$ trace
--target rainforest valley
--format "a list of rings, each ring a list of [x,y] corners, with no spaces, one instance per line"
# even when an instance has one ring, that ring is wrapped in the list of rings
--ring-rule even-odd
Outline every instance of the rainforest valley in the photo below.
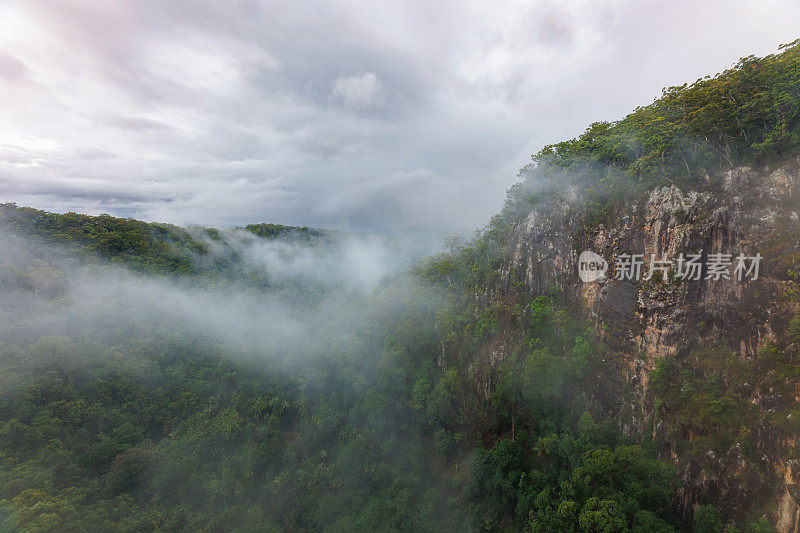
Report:
[[[439,252],[417,242],[263,223],[233,229],[189,228],[112,217],[51,213],[8,203],[0,205],[0,531],[661,531],[730,532],[797,531],[800,520],[800,43],[794,42],[770,57],[748,57],[720,74],[666,90],[652,103],[615,122],[593,123],[580,137],[543,148],[522,171],[501,212],[470,239],[451,238]],[[672,275],[640,282],[580,282],[575,264],[582,249],[610,259],[622,253],[760,253],[764,258],[759,279],[688,282]]]

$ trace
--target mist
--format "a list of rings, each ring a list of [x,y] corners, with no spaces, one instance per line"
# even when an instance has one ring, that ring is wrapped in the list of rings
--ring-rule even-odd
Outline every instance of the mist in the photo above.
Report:
[[[198,227],[189,232],[207,251],[192,258],[201,265],[237,257],[236,275],[216,278],[145,274],[87,257],[72,246],[59,246],[5,232],[0,237],[0,285],[3,319],[0,334],[6,343],[25,344],[44,336],[63,335],[77,341],[91,339],[114,344],[136,335],[159,338],[180,337],[222,344],[229,354],[287,369],[309,364],[319,356],[364,354],[366,342],[374,342],[376,305],[382,300],[381,313],[393,313],[395,304],[380,295],[411,281],[404,273],[425,253],[427,243],[367,235],[332,234],[321,239],[302,240],[293,235],[268,240],[241,229],[219,231],[213,239]]]

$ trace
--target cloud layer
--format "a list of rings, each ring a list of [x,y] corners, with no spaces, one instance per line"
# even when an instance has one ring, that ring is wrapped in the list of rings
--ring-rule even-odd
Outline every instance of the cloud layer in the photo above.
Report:
[[[614,119],[657,96],[661,88],[718,72],[746,54],[767,55],[797,37],[800,6],[794,0],[678,2],[620,0],[508,2],[499,7],[487,2],[302,2],[242,0],[238,2],[114,1],[109,2],[12,0],[0,6],[0,200],[60,211],[102,212],[181,224],[232,225],[262,221],[357,230],[425,226],[462,230],[475,228],[500,208],[505,189],[516,181],[516,172],[541,145],[577,134],[591,121]]]

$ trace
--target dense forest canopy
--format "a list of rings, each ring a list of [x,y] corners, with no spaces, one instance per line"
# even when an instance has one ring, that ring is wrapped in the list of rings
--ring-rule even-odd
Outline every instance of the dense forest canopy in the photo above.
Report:
[[[588,161],[603,163],[617,169],[623,169],[638,177],[661,176],[672,178],[696,176],[700,173],[744,164],[757,165],[782,160],[798,151],[800,140],[800,40],[782,46],[782,53],[759,58],[751,56],[741,60],[733,67],[713,77],[708,76],[693,83],[664,89],[662,96],[649,105],[637,108],[633,113],[618,121],[594,123],[578,138],[547,146],[533,156],[534,162],[547,162],[567,169],[584,164]]]
[[[435,530],[521,526],[532,520],[558,529],[572,520],[595,523],[608,513],[625,523],[664,524],[675,477],[668,467],[618,435],[609,424],[599,426],[587,415],[572,414],[568,392],[591,356],[591,338],[585,327],[558,311],[559,297],[556,292],[539,301],[529,320],[531,354],[508,367],[508,380],[488,402],[465,391],[464,375],[454,366],[436,366],[440,332],[445,330],[450,345],[473,351],[492,330],[491,316],[472,321],[432,287],[402,278],[355,301],[339,301],[341,306],[359,305],[369,329],[349,330],[338,314],[313,325],[324,330],[324,343],[271,346],[267,327],[261,348],[182,326],[168,313],[146,302],[147,286],[137,273],[132,294],[124,292],[127,274],[113,279],[119,293],[98,301],[84,295],[106,282],[94,261],[84,264],[85,247],[68,254],[6,237],[2,246],[4,392],[0,403],[4,524],[7,530],[87,529],[102,530],[248,529]],[[586,469],[619,469],[597,485],[586,481]],[[244,304],[258,317],[260,309],[255,299]],[[526,453],[530,446],[539,449],[538,460]],[[620,507],[612,497],[617,493],[626,495]],[[635,487],[643,483],[653,486],[644,494]],[[475,439],[486,444],[472,451]]]
[[[749,56],[721,74],[663,90],[662,96],[649,105],[640,107],[622,119],[612,122],[593,123],[577,138],[546,146],[532,156],[532,162],[520,171],[521,182],[510,189],[503,213],[494,223],[506,222],[528,212],[545,195],[573,186],[583,193],[588,204],[597,211],[613,209],[614,204],[657,185],[675,184],[688,185],[696,189],[712,189],[719,185],[713,176],[720,171],[744,165],[763,167],[797,155],[800,150],[800,40],[782,46],[781,53],[760,58]]]
[[[661,98],[617,122],[594,124],[579,138],[544,148],[521,173],[525,181],[510,191],[505,211],[471,241],[452,240],[450,251],[427,259],[408,272],[372,278],[369,290],[351,288],[335,271],[357,274],[334,233],[258,223],[238,231],[175,227],[101,215],[55,214],[3,203],[0,212],[0,531],[375,531],[521,530],[540,531],[722,531],[722,516],[712,505],[702,505],[689,517],[678,513],[675,499],[679,483],[673,466],[657,459],[657,443],[623,437],[614,421],[591,415],[580,390],[597,373],[607,349],[578,309],[557,290],[512,303],[479,297],[492,283],[506,251],[504,229],[561,185],[580,185],[587,200],[586,219],[598,216],[626,195],[667,179],[713,187],[706,177],[733,164],[764,165],[796,153],[800,145],[800,44],[794,42],[777,55],[746,59],[718,76],[666,90]],[[479,358],[501,326],[515,329],[519,349],[505,360],[489,390],[473,382]],[[665,403],[688,410],[727,400],[722,384],[679,378],[702,392],[708,403],[687,404],[664,384],[675,368],[659,369]],[[282,276],[270,270],[288,257],[324,266]],[[764,516],[757,513],[730,524],[729,531],[768,531]],[[299,328],[298,343],[272,342],[284,329]],[[170,298],[153,298],[153,277]],[[254,265],[267,246],[270,260]]]

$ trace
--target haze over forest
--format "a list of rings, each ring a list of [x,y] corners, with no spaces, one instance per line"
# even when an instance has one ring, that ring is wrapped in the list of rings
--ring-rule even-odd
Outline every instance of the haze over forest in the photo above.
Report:
[[[0,5],[0,319],[0,532],[257,531],[796,532],[800,527],[800,34],[800,6],[792,2],[631,2],[414,4],[315,2],[8,2]],[[704,262],[695,279],[673,262],[652,276],[627,278],[616,273],[632,252],[652,262],[692,254]],[[713,276],[709,262],[740,254],[762,260],[757,277]],[[582,250],[609,266],[606,276],[578,277]]]

